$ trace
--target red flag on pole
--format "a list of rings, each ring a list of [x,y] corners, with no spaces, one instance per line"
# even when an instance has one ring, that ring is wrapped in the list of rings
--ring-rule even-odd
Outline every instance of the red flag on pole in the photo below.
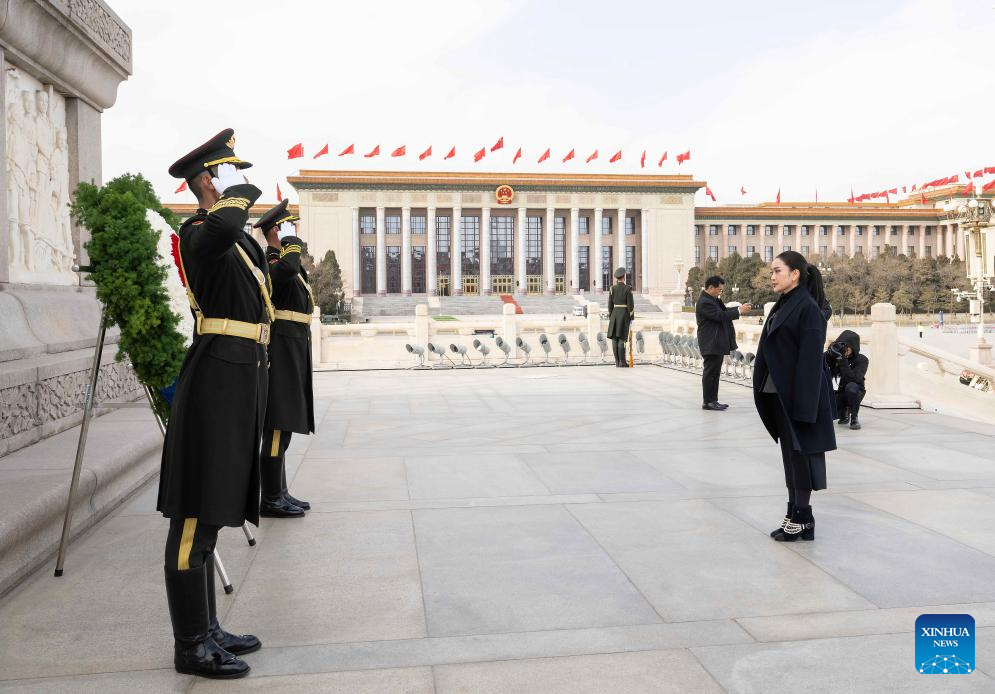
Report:
[[[391,157],[401,157],[406,155],[406,145],[402,145],[394,150],[391,154]]]
[[[779,205],[781,204],[781,193],[780,189],[778,189],[776,197],[776,204]]]
[[[451,158],[454,158],[456,154],[456,149],[454,145],[444,158],[444,160],[447,160]]]
[[[911,191],[914,192],[916,191],[917,187],[916,183],[911,186]]]
[[[965,174],[965,176],[969,181],[972,177],[972,175],[970,171],[966,170],[964,172]]]
[[[851,186],[851,191],[850,196],[848,200],[849,204],[854,204],[855,200],[855,199],[852,187]]]
[[[985,193],[995,189],[995,178],[993,180],[985,184],[982,188],[982,192]]]
[[[283,198],[278,182],[276,185],[276,192],[277,202],[282,202]]]
[[[920,190],[921,204],[925,205],[928,204],[927,198],[926,198],[925,194],[921,191]]]
[[[585,163],[589,163],[599,157],[599,153],[597,149],[588,156],[585,162]]]
[[[542,154],[538,160],[538,163],[541,163],[546,160],[550,157],[550,148],[546,148],[548,149]]]
[[[622,150],[618,150],[609,160],[609,163],[614,163],[618,161],[622,158]]]
[[[902,192],[903,194],[907,192],[906,186],[904,184],[902,187]]]
[[[522,149],[520,146],[515,153],[512,164],[515,164],[522,155]]]
[[[646,150],[643,150],[640,160],[640,167],[643,168],[645,167],[646,154]]]
[[[688,150],[684,153],[679,153],[677,156],[677,163],[680,164],[690,159],[691,157],[690,150]]]
[[[504,147],[503,136],[501,136],[495,143],[492,147],[490,151],[495,151]]]
[[[974,172],[973,177],[978,178],[976,177],[981,177],[984,173],[984,169],[979,169]]]
[[[177,194],[183,192],[187,190],[187,183],[185,179],[174,192],[174,194]]]
[[[354,144],[350,144],[347,148],[343,149],[337,156],[351,155],[355,153]]]
[[[706,185],[705,189],[706,195],[707,195],[713,200],[711,201],[716,201],[716,199],[713,193],[710,188]]]
[[[475,153],[473,158],[474,162],[479,162],[486,154],[486,148],[482,147],[480,150]]]
[[[746,195],[747,193],[747,191],[745,189],[745,187],[741,186],[741,195]]]
[[[364,155],[365,158],[369,158],[377,156],[380,154],[380,148],[378,144],[375,148],[368,153]]]
[[[984,167],[983,171],[984,175],[995,174],[995,167]]]
[[[329,155],[329,147],[326,143],[313,157],[313,159],[317,159],[319,157],[323,155]]]
[[[562,161],[565,163],[569,160],[573,159],[575,156],[575,150],[571,149],[564,157]]]
[[[287,159],[291,159],[303,157],[303,147],[302,143],[299,143],[287,150],[288,155]]]
[[[430,145],[428,148],[419,155],[419,160],[423,160],[428,157],[432,156],[432,148]]]
[[[667,151],[665,151],[661,157],[658,163],[658,167],[662,167],[663,166],[663,162],[667,160],[668,156]]]

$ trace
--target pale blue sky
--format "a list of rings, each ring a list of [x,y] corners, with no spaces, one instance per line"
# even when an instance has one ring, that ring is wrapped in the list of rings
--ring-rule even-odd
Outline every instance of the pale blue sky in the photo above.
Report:
[[[248,175],[274,201],[276,182],[295,199],[284,178],[299,168],[617,172],[639,172],[639,153],[648,148],[646,172],[689,173],[708,182],[722,204],[772,200],[779,187],[785,200],[840,199],[859,193],[995,165],[989,124],[995,112],[995,74],[991,52],[995,15],[992,0],[792,2],[480,2],[474,1],[327,3],[252,1],[229,3],[175,1],[165,5],[133,0],[111,0],[111,5],[134,30],[135,75],[120,87],[118,103],[104,116],[104,178],[138,170],[152,180],[163,199],[193,201],[164,172],[174,159],[224,127],[235,127],[239,154],[257,164]],[[507,147],[474,165],[470,155],[502,134]],[[372,159],[333,156],[353,141],[360,154],[380,143],[383,156]],[[288,161],[284,150],[302,140],[307,158]],[[693,160],[677,169],[675,154],[690,147]],[[314,161],[310,156],[327,141],[334,155]],[[385,156],[400,144],[408,145],[406,159]],[[431,143],[435,157],[420,163],[416,155]],[[588,166],[582,160],[597,147],[602,159]],[[621,147],[624,160],[609,166],[607,157]],[[525,154],[513,170],[510,159],[520,144]],[[573,146],[578,158],[564,165],[559,159]],[[550,145],[552,158],[541,166],[535,159]],[[460,156],[446,163],[441,158],[453,144]],[[665,148],[670,158],[661,171],[655,163]],[[697,204],[711,203],[699,192]]]

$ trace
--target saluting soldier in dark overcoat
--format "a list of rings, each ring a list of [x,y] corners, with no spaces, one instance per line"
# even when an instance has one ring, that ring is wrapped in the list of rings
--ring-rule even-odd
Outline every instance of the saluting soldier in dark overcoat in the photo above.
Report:
[[[267,264],[261,246],[244,231],[250,208],[261,193],[239,171],[252,165],[235,156],[233,130],[227,129],[174,163],[169,170],[172,176],[186,180],[200,207],[179,229],[179,262],[196,322],[193,338],[179,375],[164,443],[157,509],[171,520],[165,555],[166,590],[174,636],[174,666],[180,672],[214,678],[245,676],[250,667],[235,654],[252,652],[262,645],[255,636],[235,636],[222,630],[215,616],[213,550],[221,526],[239,527],[247,520],[258,524],[258,456],[267,392],[267,346],[273,311],[268,292]]]
[[[288,201],[284,200],[261,217],[254,226],[263,232],[268,244],[266,252],[272,286],[272,298],[275,309],[275,316],[269,348],[270,362],[268,403],[260,459],[262,493],[259,512],[262,517],[302,517],[311,505],[290,495],[286,483],[285,454],[293,433],[308,434],[314,431],[310,321],[315,302],[306,271],[301,265],[302,241],[297,235],[295,223],[301,218],[288,210]]]
[[[625,343],[629,336],[631,322],[634,317],[634,301],[632,289],[624,280],[626,273],[625,268],[619,267],[615,272],[616,284],[610,289],[608,301],[609,315],[608,338],[612,340],[614,354],[616,366],[620,368],[627,368]]]

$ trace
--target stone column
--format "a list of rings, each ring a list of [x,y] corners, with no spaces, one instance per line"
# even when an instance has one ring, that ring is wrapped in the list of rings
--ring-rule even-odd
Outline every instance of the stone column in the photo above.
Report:
[[[967,260],[965,249],[965,239],[963,226],[958,223],[955,235],[956,240],[955,243],[955,252],[961,260]]]
[[[589,230],[593,241],[592,248],[592,252],[589,257],[589,273],[591,276],[593,290],[595,294],[599,294],[603,293],[602,280],[602,217],[603,211],[600,207],[594,209],[593,228]]]
[[[481,295],[492,295],[491,278],[491,253],[490,216],[491,210],[487,207],[482,207],[481,212],[480,247],[480,265],[479,290]]]
[[[918,233],[919,237],[918,242],[918,248],[917,255],[921,258],[925,257],[926,233],[926,226],[922,224],[919,228]]]
[[[518,275],[516,283],[516,294],[524,294],[527,292],[526,269],[526,254],[525,233],[527,209],[523,207],[518,208],[517,229],[515,229],[518,253]]]
[[[0,172],[0,284],[9,282],[10,250],[10,226],[8,214],[8,188],[9,184],[7,171],[3,168]],[[7,114],[8,110],[7,97],[7,75],[6,64],[4,60],[4,50],[0,46],[0,113]],[[2,137],[0,141],[0,161],[7,162],[6,137]]]
[[[433,296],[437,295],[437,236],[435,215],[436,215],[435,207],[428,207],[426,213],[427,254],[426,263],[426,291],[428,296]]]
[[[641,292],[645,294],[649,292],[648,269],[648,235],[647,222],[649,214],[647,209],[642,209],[640,215],[640,278]]]
[[[352,207],[352,214],[353,240],[353,257],[352,261],[353,283],[353,296],[360,296],[362,285],[362,264],[360,234],[359,211],[359,207]]]
[[[801,230],[802,225],[798,224],[795,228],[795,243],[794,250],[801,253],[801,246],[803,243],[802,228]],[[762,248],[761,251],[761,258],[762,256]]]
[[[376,209],[376,238],[377,242],[376,261],[376,278],[377,292],[378,296],[386,296],[386,248],[385,225],[385,208],[379,205]]]
[[[579,279],[579,208],[571,208],[570,213],[570,244],[571,248],[569,257],[570,261],[569,273],[571,290],[572,294],[580,294]]]
[[[454,207],[452,210],[451,229],[450,234],[451,241],[450,245],[451,253],[450,294],[454,296],[462,295],[462,260],[461,221],[462,211],[460,207]]]
[[[545,290],[545,294],[550,295],[555,294],[555,266],[554,261],[555,209],[551,207],[546,209],[546,214],[544,234],[544,250],[543,254],[544,258]]]
[[[410,214],[410,207],[403,207],[402,211],[402,292],[403,296],[411,296],[412,282],[411,237]]]
[[[102,185],[101,113],[81,99],[68,97],[65,101],[69,167],[69,191],[75,191],[80,182],[89,182],[98,186]],[[90,238],[90,233],[85,227],[72,223],[72,232],[74,248],[78,264],[86,264],[90,261],[84,245]]]
[[[625,230],[625,223],[626,209],[623,207],[617,210],[617,225],[616,238],[615,267],[626,267],[625,258],[625,249],[626,245]],[[609,269],[614,273],[614,267]]]
[[[851,225],[848,233],[849,239],[849,255],[852,259],[856,254],[857,236],[858,226],[856,225]]]

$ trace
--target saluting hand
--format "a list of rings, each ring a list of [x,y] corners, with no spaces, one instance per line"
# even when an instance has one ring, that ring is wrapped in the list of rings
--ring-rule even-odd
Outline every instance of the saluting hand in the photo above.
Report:
[[[278,237],[281,241],[285,238],[296,235],[296,230],[294,226],[291,222],[283,222],[279,227],[278,233]]]
[[[239,173],[237,168],[233,164],[227,163],[218,165],[218,176],[211,179],[212,183],[219,194],[224,194],[225,190],[230,186],[243,184],[247,182],[247,179]]]

